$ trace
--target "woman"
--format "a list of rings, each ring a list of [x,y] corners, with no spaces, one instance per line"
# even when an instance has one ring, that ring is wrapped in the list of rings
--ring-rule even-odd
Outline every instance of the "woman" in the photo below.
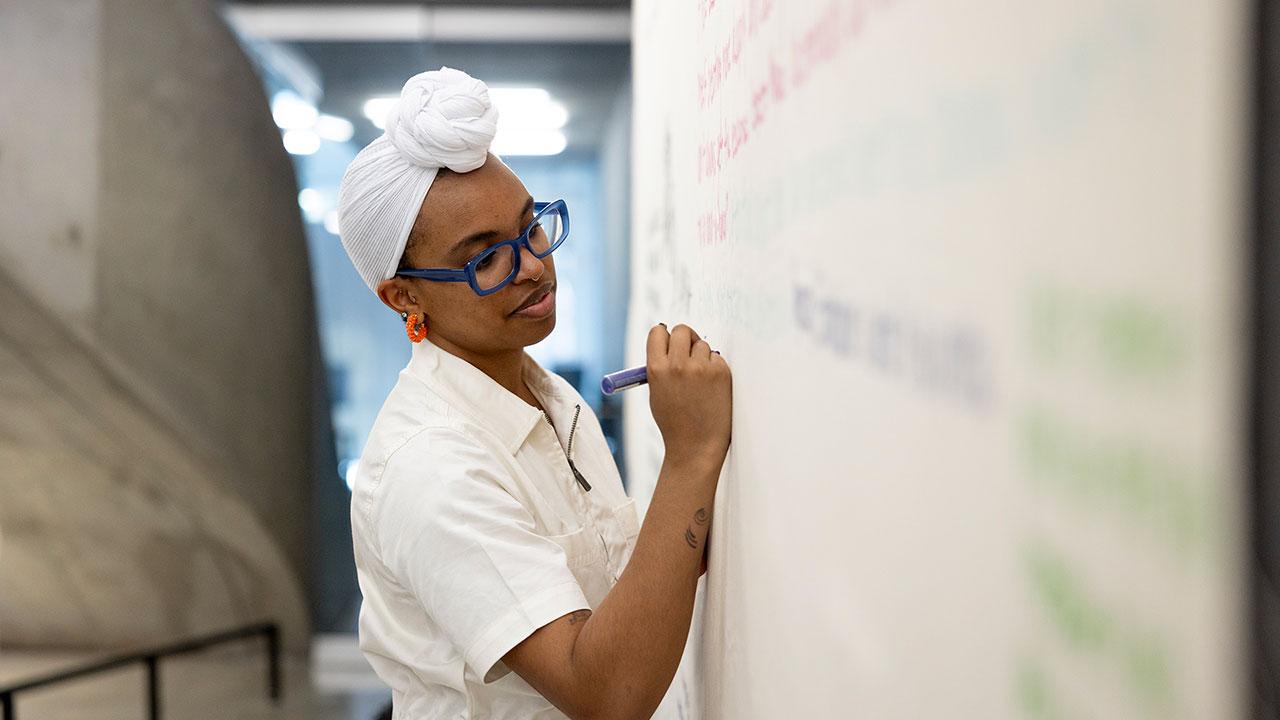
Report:
[[[671,681],[687,639],[697,579],[705,570],[705,549],[718,477],[730,442],[731,378],[727,364],[686,325],[652,327],[646,341],[651,410],[666,445],[663,467],[643,526],[624,491],[596,417],[574,388],[524,352],[554,329],[556,277],[552,253],[568,234],[568,211],[563,202],[537,203],[507,166],[487,152],[498,118],[483,84],[459,71],[443,68],[410,78],[382,136],[361,151],[344,176],[340,197],[341,238],[356,268],[377,296],[404,319],[414,352],[373,426],[355,478],[352,505],[354,548],[363,600],[360,618],[360,647],[393,691],[394,718],[650,718]]]

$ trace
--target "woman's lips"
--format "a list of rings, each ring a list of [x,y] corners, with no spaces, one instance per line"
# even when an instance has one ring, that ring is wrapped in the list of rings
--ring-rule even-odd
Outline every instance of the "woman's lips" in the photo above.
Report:
[[[548,290],[540,300],[520,310],[516,311],[513,315],[537,318],[542,318],[547,316],[554,311],[555,303],[555,290]]]

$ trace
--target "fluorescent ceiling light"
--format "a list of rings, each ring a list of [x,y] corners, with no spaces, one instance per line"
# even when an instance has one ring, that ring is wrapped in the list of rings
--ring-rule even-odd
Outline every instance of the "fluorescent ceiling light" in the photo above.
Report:
[[[490,87],[490,97],[499,112],[499,124],[491,150],[497,155],[555,155],[563,151],[567,145],[567,139],[561,130],[568,121],[568,112],[564,105],[555,101],[546,89],[533,87]],[[384,130],[387,114],[398,100],[398,96],[386,95],[369,98],[363,105],[362,112],[377,128]]]
[[[332,234],[336,235],[340,235],[339,218],[338,210],[329,210],[324,217],[323,223],[326,230]]]
[[[284,131],[283,138],[283,144],[288,152],[295,155],[312,155],[320,148],[321,139],[313,130],[305,129],[292,129]]]
[[[514,129],[557,129],[563,127],[568,119],[567,109],[560,103],[553,101],[549,92],[542,88],[530,87],[490,87],[490,98],[498,109],[500,127],[510,126]]]
[[[314,126],[318,118],[318,113],[315,107],[290,90],[283,90],[274,95],[271,102],[271,109],[274,121],[281,129],[305,129]]]
[[[555,155],[563,151],[567,145],[567,141],[563,133],[554,129],[500,129],[495,137],[490,149],[496,155],[507,156],[536,155],[540,156]]]
[[[354,136],[354,125],[348,120],[338,116],[323,114],[318,117],[314,129],[321,138],[339,143],[348,141]]]
[[[368,99],[364,104],[362,110],[363,114],[380,130],[385,130],[386,125],[385,121],[388,113],[392,107],[398,100],[398,96],[379,96]]]
[[[355,458],[344,463],[340,463],[340,466],[345,465],[345,467],[340,467],[345,482],[349,490],[353,490],[355,480],[359,465],[359,458]]]
[[[308,187],[299,192],[298,199],[298,203],[307,221],[313,223],[321,221],[326,210],[327,203],[323,194],[317,189]]]
[[[524,87],[490,87],[490,98],[499,111],[500,128],[509,127],[513,129],[559,129],[567,123],[568,112],[564,105],[553,100],[549,92],[542,88]],[[398,99],[394,94],[371,97],[363,104],[362,113],[379,129],[385,129],[385,121],[387,114]]]

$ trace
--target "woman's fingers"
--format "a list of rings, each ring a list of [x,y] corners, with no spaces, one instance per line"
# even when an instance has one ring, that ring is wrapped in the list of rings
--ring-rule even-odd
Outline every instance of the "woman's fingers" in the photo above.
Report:
[[[703,338],[699,337],[694,340],[691,350],[692,357],[704,361],[709,360],[712,352],[710,345]]]
[[[651,367],[657,359],[670,359],[693,358],[705,361],[711,360],[713,351],[708,343],[689,326],[685,324],[676,324],[669,332],[665,325],[660,323],[650,328],[647,339],[646,348],[647,362]]]
[[[648,334],[646,346],[646,358],[647,366],[652,367],[659,358],[665,360],[668,352],[669,334],[664,324],[659,323],[651,328]]]
[[[689,326],[682,323],[676,325],[672,330],[670,336],[670,341],[668,349],[668,355],[673,358],[688,358],[691,354],[691,347],[696,334]]]

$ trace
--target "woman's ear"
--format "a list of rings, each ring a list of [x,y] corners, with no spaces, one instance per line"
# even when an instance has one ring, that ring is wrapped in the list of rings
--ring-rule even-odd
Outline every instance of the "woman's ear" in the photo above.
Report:
[[[382,302],[398,314],[417,312],[421,315],[425,310],[419,306],[417,296],[411,283],[403,277],[394,277],[381,281],[376,287],[375,292]]]

